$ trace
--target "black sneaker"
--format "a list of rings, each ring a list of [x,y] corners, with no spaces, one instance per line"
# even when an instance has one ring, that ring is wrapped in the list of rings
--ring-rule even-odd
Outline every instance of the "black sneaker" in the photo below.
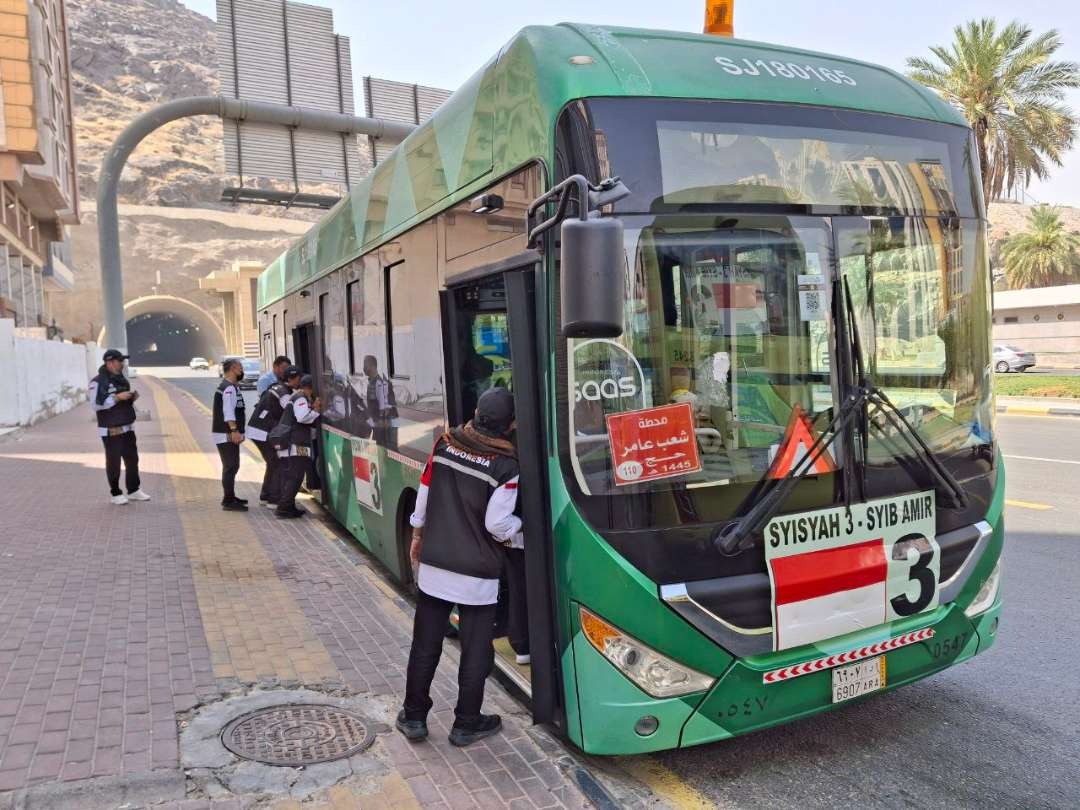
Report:
[[[501,728],[501,719],[499,715],[485,715],[481,714],[478,720],[470,723],[466,726],[460,724],[456,721],[449,735],[449,741],[453,746],[464,747],[497,733]]]
[[[404,709],[399,711],[396,720],[396,727],[407,739],[415,741],[425,739],[428,735],[428,728],[425,720],[407,720]]]
[[[247,504],[239,501],[232,501],[221,504],[224,511],[248,511]]]
[[[294,519],[303,517],[305,513],[297,510],[283,511],[279,509],[275,509],[274,514],[278,519]]]
[[[233,501],[233,502],[242,504],[246,506],[248,504],[248,500],[243,498],[235,497],[234,496]]]

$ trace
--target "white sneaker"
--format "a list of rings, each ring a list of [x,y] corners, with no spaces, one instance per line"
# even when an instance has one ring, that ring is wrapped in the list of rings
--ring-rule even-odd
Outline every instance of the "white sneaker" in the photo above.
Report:
[[[129,503],[129,498],[123,494],[119,494],[111,497],[111,503],[115,505],[124,505]]]
[[[127,499],[133,501],[150,501],[152,497],[140,489],[136,491],[128,494]]]
[[[515,658],[518,665],[530,665],[531,661],[531,656],[528,654],[516,654]]]

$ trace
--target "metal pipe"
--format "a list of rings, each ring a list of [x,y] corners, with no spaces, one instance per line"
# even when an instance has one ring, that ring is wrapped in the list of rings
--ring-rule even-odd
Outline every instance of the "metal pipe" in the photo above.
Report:
[[[400,141],[416,128],[412,125],[290,106],[216,96],[198,96],[170,101],[136,117],[119,135],[105,156],[100,174],[97,198],[97,215],[100,266],[105,324],[105,347],[126,350],[127,344],[124,310],[117,197],[121,174],[129,156],[143,139],[162,126],[178,119],[203,115],[213,115],[228,120],[270,123],[298,129],[366,135],[372,138]]]

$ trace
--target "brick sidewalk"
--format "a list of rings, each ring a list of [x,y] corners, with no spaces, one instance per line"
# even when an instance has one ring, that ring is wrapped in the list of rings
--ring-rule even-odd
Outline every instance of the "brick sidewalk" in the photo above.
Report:
[[[281,522],[256,506],[247,515],[220,511],[219,465],[203,412],[182,391],[145,376],[137,382],[154,420],[137,423],[144,487],[155,500],[116,508],[108,503],[101,447],[85,404],[0,445],[0,506],[7,524],[0,545],[0,810],[48,797],[55,807],[166,806],[181,808],[266,806],[281,809],[300,807],[583,807],[589,804],[559,765],[571,761],[493,681],[487,705],[504,715],[505,731],[467,749],[454,749],[446,740],[456,689],[456,654],[449,650],[435,683],[430,741],[411,746],[389,728],[403,686],[411,611],[366,561],[317,519]],[[258,688],[308,687],[329,694],[359,696],[380,707],[382,731],[367,755],[381,768],[378,779],[352,777],[307,796],[277,792],[226,794],[181,768],[180,732],[193,709]],[[245,455],[238,484],[241,494],[256,503],[261,468]]]

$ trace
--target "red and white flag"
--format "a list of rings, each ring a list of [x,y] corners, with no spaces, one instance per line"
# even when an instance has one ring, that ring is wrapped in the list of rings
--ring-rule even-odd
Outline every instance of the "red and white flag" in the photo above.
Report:
[[[888,567],[883,539],[879,538],[860,543],[778,558],[770,561],[774,592],[774,619],[776,649],[790,648],[880,624],[884,616]]]
[[[772,589],[774,651],[787,649],[871,628],[935,608],[938,604],[940,549],[937,543],[934,493],[927,490],[850,505],[775,516],[764,528],[765,557]]]

